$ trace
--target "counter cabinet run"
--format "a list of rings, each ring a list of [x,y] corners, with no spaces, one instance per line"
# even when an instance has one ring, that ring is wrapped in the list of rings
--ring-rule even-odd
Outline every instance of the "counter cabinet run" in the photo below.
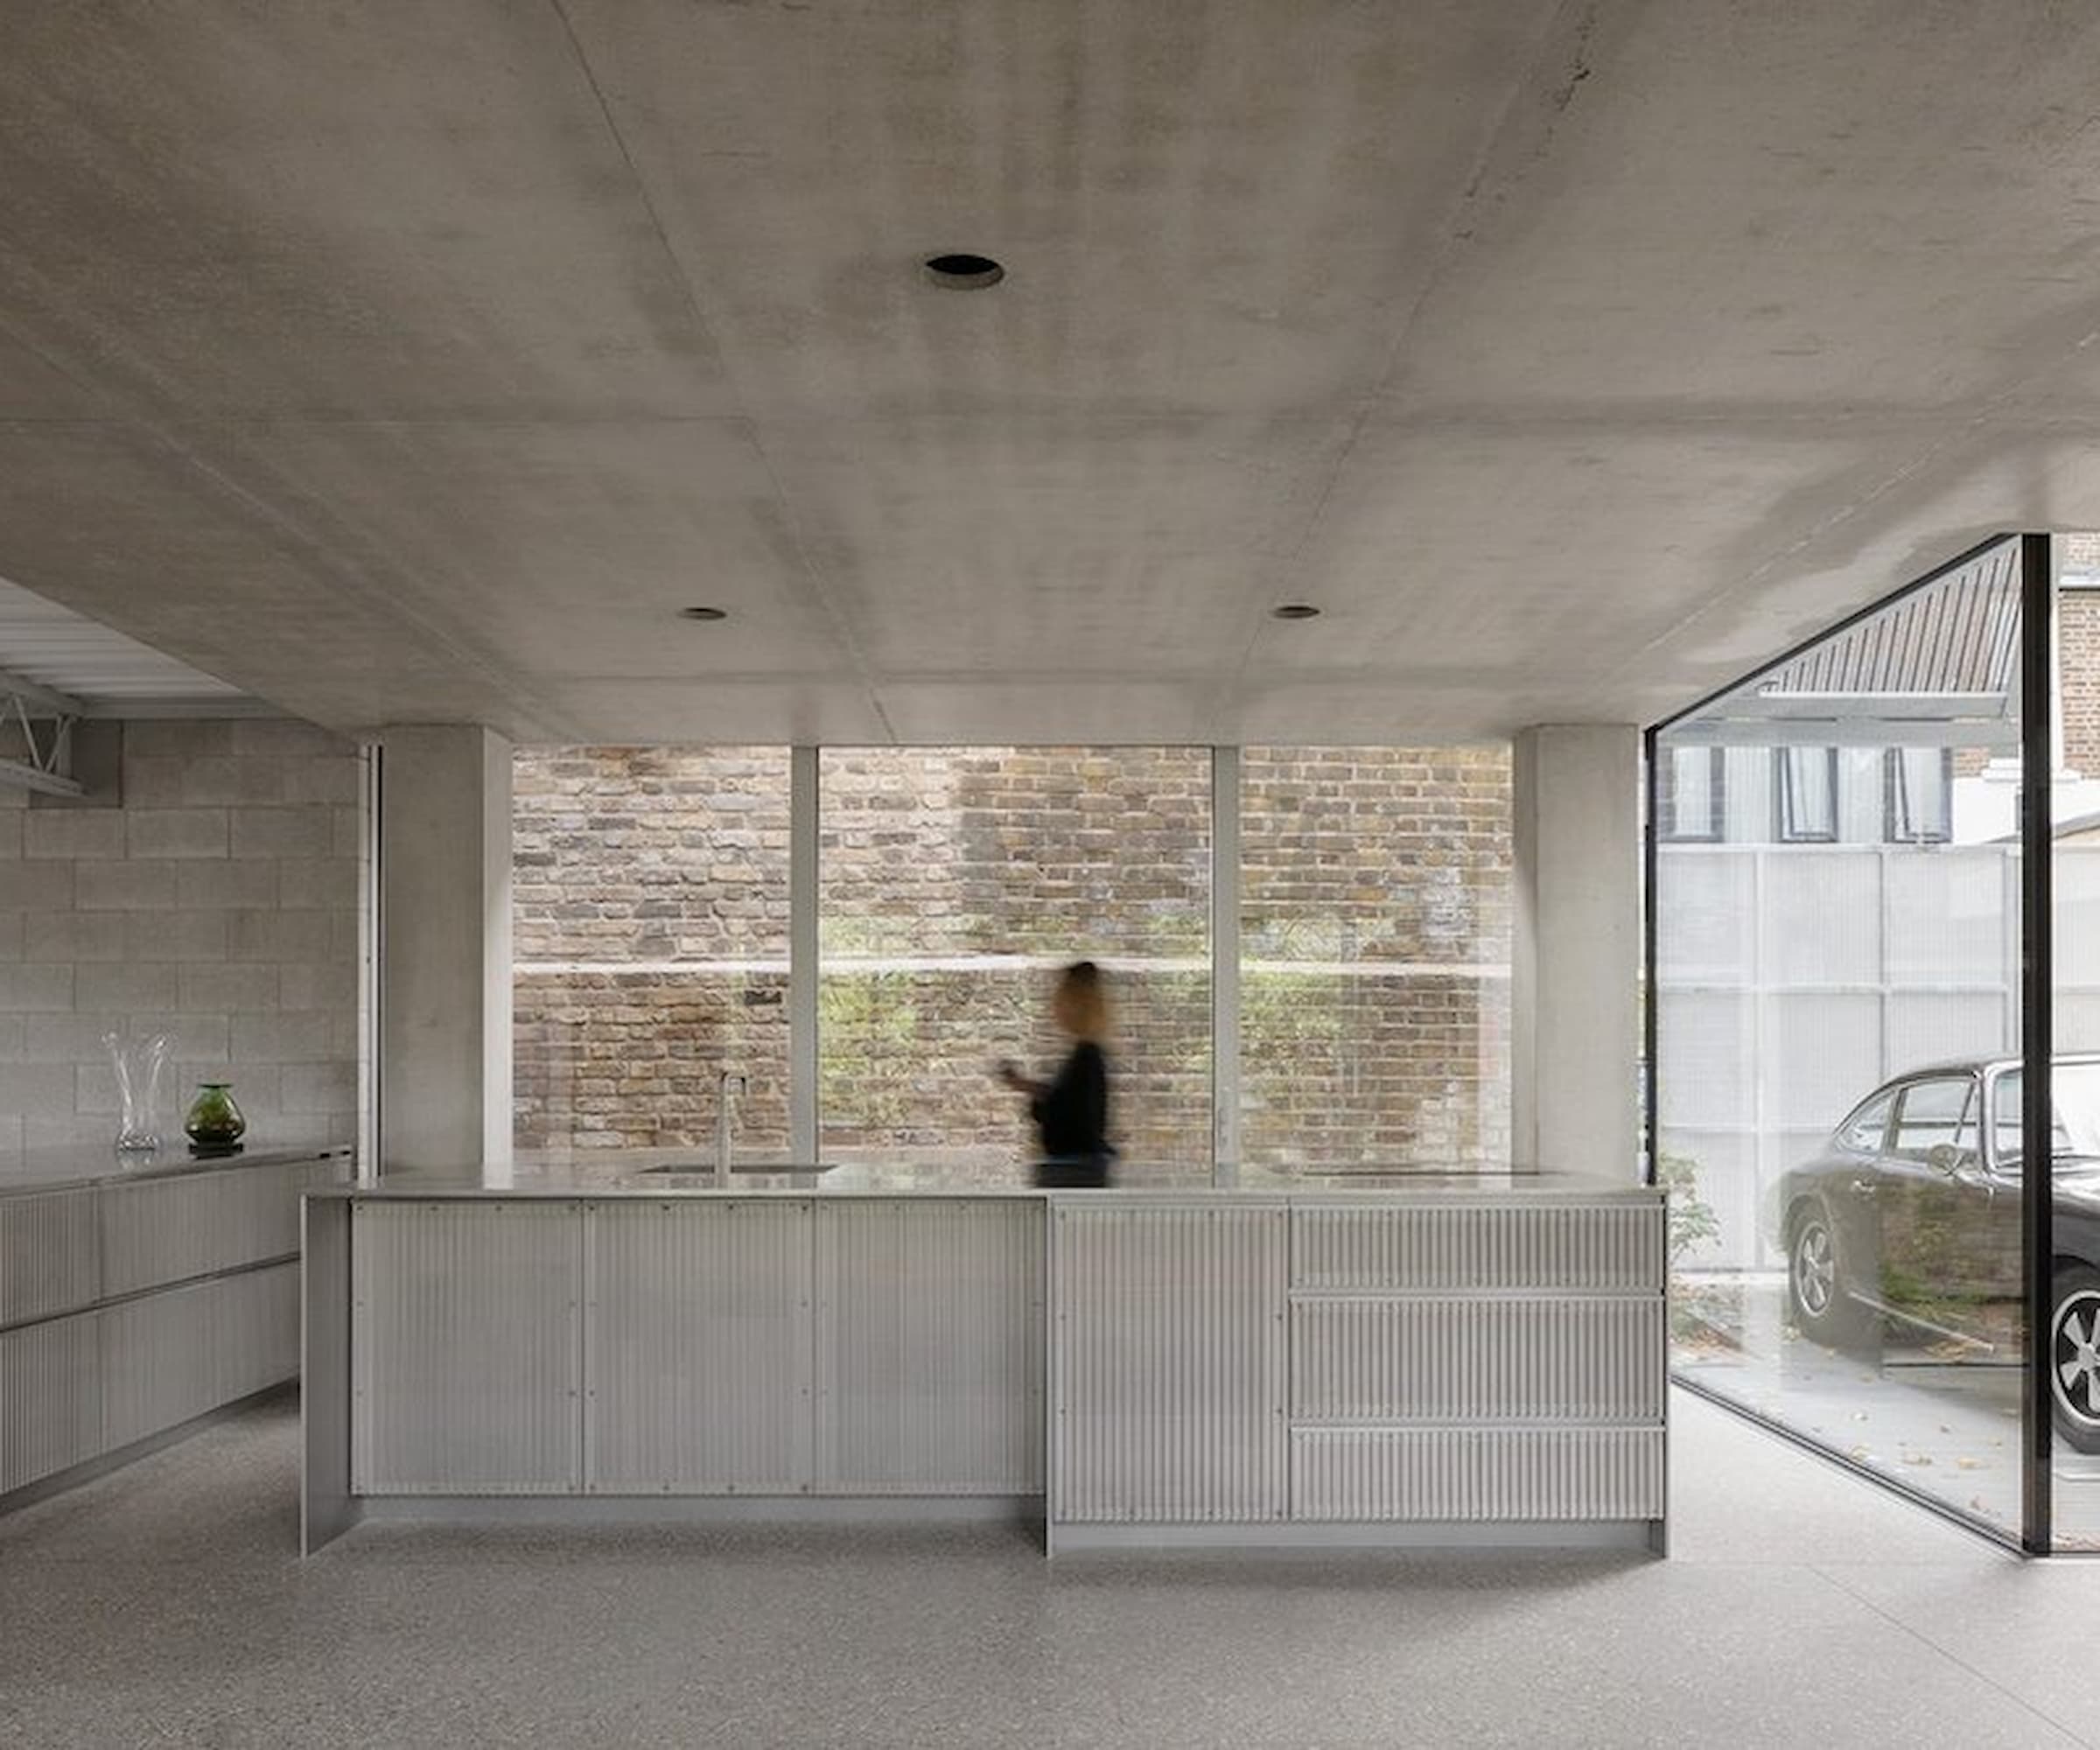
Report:
[[[365,1516],[796,1517],[1033,1516],[1050,1550],[1180,1545],[1662,1547],[1665,1503],[1665,1209],[1658,1192],[1564,1178],[1334,1193],[1010,1193],[879,1194],[340,1190],[306,1200],[304,1542],[313,1550]]]

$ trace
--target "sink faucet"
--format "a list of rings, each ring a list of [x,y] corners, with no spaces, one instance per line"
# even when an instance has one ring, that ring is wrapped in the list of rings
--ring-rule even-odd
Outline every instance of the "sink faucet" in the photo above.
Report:
[[[732,1159],[733,1101],[746,1093],[746,1079],[741,1073],[724,1072],[719,1080],[716,1146],[716,1177],[718,1185],[726,1188],[731,1180]]]

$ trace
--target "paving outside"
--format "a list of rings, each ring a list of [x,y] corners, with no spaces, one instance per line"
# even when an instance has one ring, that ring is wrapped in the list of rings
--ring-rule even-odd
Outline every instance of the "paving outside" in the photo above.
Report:
[[[2020,1522],[2020,1368],[2015,1362],[1950,1360],[1951,1346],[1906,1335],[1893,1326],[1850,1352],[1803,1339],[1785,1324],[1783,1272],[1738,1272],[1725,1282],[1730,1341],[1717,1340],[1712,1327],[1681,1328],[1672,1365],[1686,1379],[2015,1536]],[[2100,1457],[2081,1455],[2059,1444],[2054,1465],[2055,1529],[2059,1547],[2100,1550]],[[1699,1278],[1708,1305],[1723,1297],[1724,1284],[1717,1276]]]
[[[2090,1624],[2100,1606],[2100,1562],[2025,1563],[1684,1393],[1673,1394],[1671,1557],[1046,1560],[1016,1531],[362,1527],[308,1563],[295,1556],[297,1419],[284,1402],[247,1413],[88,1486],[0,1519],[0,1682],[10,1748],[114,1745],[1934,1745],[2043,1746],[2100,1742],[2090,1703]]]

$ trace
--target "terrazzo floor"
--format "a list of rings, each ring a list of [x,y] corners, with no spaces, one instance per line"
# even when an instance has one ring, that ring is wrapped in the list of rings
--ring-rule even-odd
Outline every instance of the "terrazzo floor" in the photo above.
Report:
[[[1674,1394],[1672,1558],[1085,1558],[1048,1564],[1026,1536],[1006,1531],[365,1526],[304,1564],[296,1551],[297,1410],[283,1402],[247,1412],[110,1476],[0,1519],[0,1745],[272,1745],[1151,1746],[1587,1745],[2049,1746],[2100,1742],[2091,1624],[2100,1619],[2100,1560],[2026,1564],[1680,1392]]]

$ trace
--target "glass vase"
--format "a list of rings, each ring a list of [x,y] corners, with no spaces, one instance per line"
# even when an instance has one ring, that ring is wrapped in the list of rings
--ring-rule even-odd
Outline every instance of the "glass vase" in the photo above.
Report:
[[[120,1102],[121,1116],[115,1147],[121,1155],[150,1154],[163,1144],[158,1126],[159,1087],[171,1046],[167,1035],[159,1033],[133,1038],[113,1032],[104,1035],[103,1042],[110,1055]]]
[[[185,1130],[195,1153],[231,1153],[238,1149],[247,1122],[232,1096],[229,1084],[221,1082],[201,1083],[186,1116]]]

